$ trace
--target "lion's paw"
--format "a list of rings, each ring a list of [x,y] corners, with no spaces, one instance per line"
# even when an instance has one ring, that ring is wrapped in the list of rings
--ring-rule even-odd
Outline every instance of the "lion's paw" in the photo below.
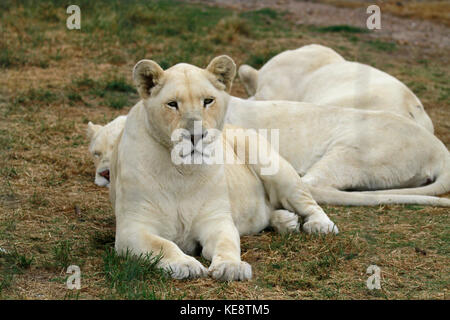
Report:
[[[339,232],[337,226],[325,215],[314,215],[310,217],[309,217],[303,225],[303,230],[307,233],[311,234],[312,233],[317,233],[324,234],[333,233],[337,234]]]
[[[224,281],[231,281],[235,280],[238,281],[242,281],[251,279],[252,275],[252,270],[251,266],[247,263],[243,261],[224,261],[217,263],[212,263],[208,270],[212,277],[219,280]]]
[[[295,213],[285,210],[277,210],[272,212],[270,220],[270,224],[277,232],[281,233],[298,232],[299,230],[298,217]]]
[[[167,271],[168,270],[171,276],[176,279],[195,278],[206,277],[208,273],[207,269],[198,261],[194,257],[187,256],[182,259],[175,261],[167,263],[164,267]]]

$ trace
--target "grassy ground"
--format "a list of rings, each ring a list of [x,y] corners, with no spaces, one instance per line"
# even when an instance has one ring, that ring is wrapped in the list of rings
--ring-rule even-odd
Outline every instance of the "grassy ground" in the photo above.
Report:
[[[82,13],[81,30],[67,30],[66,25],[66,1],[8,1],[0,2],[0,66],[2,74],[0,81],[0,247],[8,251],[0,253],[0,299],[84,299],[88,298],[133,299],[187,298],[202,299],[305,299],[410,299],[449,298],[450,281],[449,277],[450,233],[448,209],[413,206],[383,206],[371,208],[324,207],[342,231],[338,236],[279,235],[269,230],[242,239],[242,258],[253,266],[253,281],[240,283],[221,283],[208,279],[181,281],[173,280],[155,267],[155,257],[117,257],[112,249],[114,241],[114,218],[108,199],[108,190],[94,185],[94,168],[87,150],[88,142],[85,136],[86,122],[106,123],[120,114],[126,114],[138,98],[131,80],[131,68],[141,58],[152,58],[165,67],[181,61],[204,66],[217,54],[229,54],[238,64],[247,63],[258,67],[280,51],[312,43],[319,43],[330,46],[349,59],[371,64],[400,78],[421,98],[435,125],[437,135],[448,147],[450,143],[449,73],[448,48],[424,48],[380,38],[359,28],[337,26],[321,27],[290,23],[282,13],[269,9],[241,12],[229,9],[165,1],[77,1]],[[80,265],[82,290],[67,291],[65,269],[72,264]],[[366,268],[373,263],[381,268],[381,290],[368,290]],[[236,79],[233,95],[245,96],[242,85]]]

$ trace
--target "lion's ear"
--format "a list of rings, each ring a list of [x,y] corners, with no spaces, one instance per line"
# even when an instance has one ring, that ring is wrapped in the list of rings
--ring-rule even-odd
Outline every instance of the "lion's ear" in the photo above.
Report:
[[[152,89],[158,84],[161,78],[164,73],[163,69],[155,62],[151,60],[140,60],[135,66],[133,70],[133,78],[136,85],[141,98],[145,99],[149,97]]]
[[[244,86],[246,91],[249,96],[253,96],[256,94],[258,78],[258,70],[257,70],[252,67],[248,65],[245,64],[240,66],[238,73],[240,79]]]
[[[206,69],[208,71],[214,75],[220,83],[221,83],[226,87],[224,88],[228,93],[231,89],[232,83],[236,73],[236,66],[234,62],[230,57],[226,55],[222,55],[215,58],[211,61]]]
[[[102,126],[100,125],[93,124],[93,123],[89,121],[87,129],[87,135],[88,139],[92,139],[92,138],[98,130],[102,128]]]

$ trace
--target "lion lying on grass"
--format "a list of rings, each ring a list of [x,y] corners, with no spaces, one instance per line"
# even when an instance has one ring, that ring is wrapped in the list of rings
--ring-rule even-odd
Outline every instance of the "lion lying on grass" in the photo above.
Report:
[[[262,101],[246,100],[232,97],[229,102],[226,122],[243,127],[255,129],[279,129],[279,154],[291,164],[311,191],[315,200],[320,203],[347,205],[375,205],[385,203],[404,203],[443,206],[450,206],[450,199],[430,197],[450,192],[450,154],[445,146],[438,138],[421,126],[403,117],[390,112],[372,111],[317,105],[309,103],[282,101]]]
[[[212,60],[205,70],[188,64],[178,64],[164,71],[159,65],[150,60],[142,60],[134,67],[133,76],[142,100],[131,109],[123,130],[116,141],[111,160],[111,177],[110,199],[116,215],[116,237],[115,248],[120,254],[130,249],[134,254],[163,253],[159,266],[171,270],[174,278],[202,277],[209,273],[213,278],[224,280],[245,280],[251,278],[251,266],[240,260],[240,235],[257,233],[269,225],[282,232],[293,231],[297,228],[297,213],[305,218],[303,228],[306,232],[337,233],[337,228],[313,199],[295,171],[261,136],[257,137],[263,150],[268,150],[269,162],[278,161],[278,170],[266,176],[261,173],[264,166],[260,163],[226,164],[215,163],[175,164],[174,157],[201,159],[209,157],[208,146],[214,143],[224,146],[225,153],[236,161],[239,156],[235,140],[228,137],[229,127],[223,135],[216,134],[222,130],[227,109],[230,88],[235,74],[235,65],[232,59],[226,56],[221,56]],[[203,256],[212,262],[208,270],[191,255],[197,246],[201,244]],[[250,156],[245,137],[236,142],[246,149],[243,161]],[[184,149],[178,150],[180,141],[195,147],[185,154]],[[201,120],[201,133],[195,132],[194,127]],[[173,133],[181,130],[181,134],[175,140]],[[258,136],[253,130],[249,133]]]
[[[394,112],[416,122],[433,134],[433,125],[422,104],[412,91],[396,78],[384,72],[365,64],[347,61],[332,49],[321,45],[313,44],[293,50],[287,50],[270,59],[259,71],[247,65],[242,65],[239,69],[239,77],[252,100],[284,100],[306,102],[323,105],[357,108],[367,110],[380,110]]]
[[[258,129],[279,129],[280,147],[279,152],[302,177],[302,181],[307,185],[315,200],[320,204],[357,205],[373,205],[393,203],[404,203],[441,206],[449,206],[450,200],[426,196],[444,194],[450,191],[450,154],[440,140],[420,126],[400,116],[387,112],[368,111],[315,105],[307,103],[280,101],[253,101],[230,97],[226,122],[243,127]],[[97,154],[96,177],[109,167],[111,148],[124,125],[123,121],[121,126],[110,124],[104,127],[90,124],[88,130],[96,130],[91,141],[90,150],[93,155]],[[356,190],[369,192],[353,192]]]

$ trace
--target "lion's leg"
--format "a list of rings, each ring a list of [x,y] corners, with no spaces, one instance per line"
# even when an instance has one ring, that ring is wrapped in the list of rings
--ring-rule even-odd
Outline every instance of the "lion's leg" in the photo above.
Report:
[[[151,233],[141,226],[130,226],[125,229],[118,230],[116,241],[116,249],[120,254],[124,254],[128,250],[137,255],[144,254],[154,254],[152,255],[162,254],[158,266],[170,272],[172,277],[178,279],[203,277],[207,275],[207,270],[201,263],[194,258],[186,254],[173,242]]]
[[[279,169],[271,171],[270,174],[263,174],[263,165],[259,162],[250,164],[254,171],[263,182],[266,191],[273,207],[277,208],[282,207],[290,212],[294,212],[304,218],[303,231],[310,233],[326,233],[333,232],[337,234],[338,230],[334,223],[330,220],[326,214],[313,198],[307,186],[302,180],[293,167],[270,146],[269,142],[262,137],[260,138],[258,147],[268,151],[267,156],[271,164],[277,164],[273,167]],[[293,217],[285,212],[276,212],[273,218],[274,221],[281,222],[275,228],[280,227],[281,231],[287,226],[283,221],[289,221]],[[287,222],[288,225],[294,222]]]
[[[211,264],[208,270],[212,277],[223,281],[242,280],[246,280],[251,279],[252,275],[251,267],[248,263],[241,261],[240,254],[240,237],[237,229],[232,220],[230,212],[225,218],[222,214],[219,216],[212,214],[207,217],[197,219],[194,228],[194,232],[198,234],[200,243],[203,247],[202,254],[206,259],[211,260]]]
[[[282,207],[301,216],[303,219],[303,231],[310,233],[338,233],[338,229],[323,210],[312,197],[306,185],[302,183],[300,177],[297,175],[292,177],[289,184],[287,184],[285,179],[281,185],[275,182],[270,184],[267,188],[272,188],[272,196],[271,201],[281,203]]]

